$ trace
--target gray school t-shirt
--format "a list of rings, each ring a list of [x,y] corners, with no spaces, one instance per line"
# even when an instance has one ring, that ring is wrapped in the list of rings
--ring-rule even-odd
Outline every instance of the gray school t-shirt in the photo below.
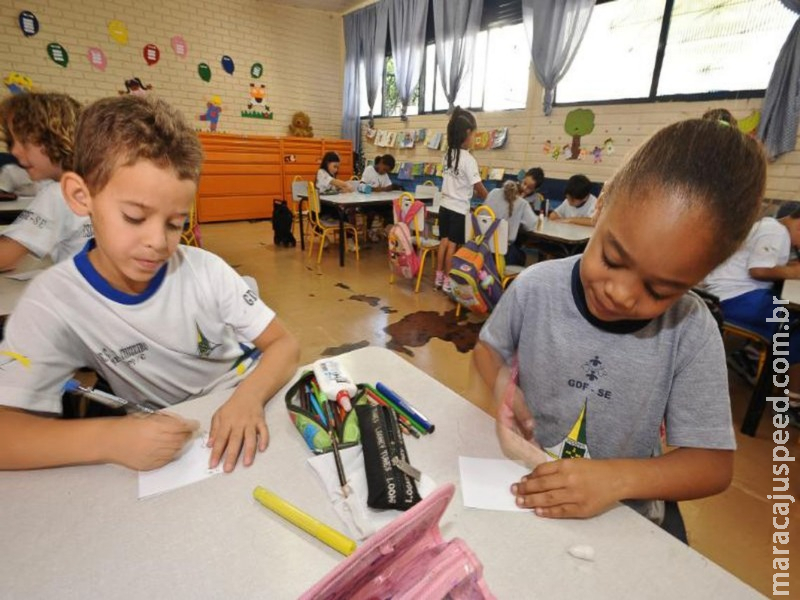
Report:
[[[588,312],[580,279],[579,256],[536,264],[522,273],[508,289],[480,332],[480,339],[498,351],[509,364],[516,349],[519,357],[520,386],[536,421],[535,435],[539,443],[558,457],[587,456],[594,458],[646,458],[659,453],[659,427],[665,418],[668,444],[672,446],[735,450],[726,371],[721,336],[708,310],[694,294],[686,294],[661,316],[653,320],[611,324],[600,322]]]

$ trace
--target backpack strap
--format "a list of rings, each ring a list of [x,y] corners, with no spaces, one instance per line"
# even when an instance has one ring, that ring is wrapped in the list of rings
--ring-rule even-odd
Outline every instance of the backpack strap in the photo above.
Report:
[[[414,220],[417,214],[424,206],[422,202],[415,200],[411,205],[408,210],[403,220],[409,227]]]
[[[485,239],[490,239],[498,227],[500,222],[499,219],[493,219],[486,231],[481,234],[480,223],[475,214],[471,213],[473,228],[473,232],[476,233],[475,239],[480,245]]]
[[[402,221],[402,202],[400,198],[398,198],[393,201],[393,207],[395,219],[395,223],[398,223]]]

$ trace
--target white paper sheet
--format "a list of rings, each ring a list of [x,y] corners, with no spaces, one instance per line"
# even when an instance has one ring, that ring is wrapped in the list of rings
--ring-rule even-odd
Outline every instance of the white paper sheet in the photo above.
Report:
[[[462,495],[465,507],[501,511],[521,511],[530,512],[531,509],[520,508],[516,506],[515,499],[510,490],[512,484],[518,482],[524,476],[530,473],[529,468],[507,459],[497,459],[475,458],[459,456],[459,466]]]
[[[212,449],[206,446],[208,436],[198,436],[188,443],[185,451],[178,459],[158,469],[139,473],[138,488],[138,498],[140,499],[170,491],[204,479],[216,474],[222,472],[222,462],[215,470],[208,467]]]

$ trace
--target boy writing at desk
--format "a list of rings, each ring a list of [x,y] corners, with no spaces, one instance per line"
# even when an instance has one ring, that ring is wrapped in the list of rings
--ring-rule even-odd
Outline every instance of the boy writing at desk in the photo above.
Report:
[[[623,500],[685,541],[685,531],[675,502],[719,493],[731,483],[734,445],[723,344],[716,323],[699,297],[687,292],[739,246],[757,215],[766,182],[765,160],[757,143],[737,130],[703,119],[669,125],[644,144],[603,190],[604,207],[584,255],[536,264],[522,273],[504,294],[482,331],[473,356],[480,375],[494,392],[498,408],[498,431],[502,443],[510,430],[538,443],[554,461],[539,464],[511,489],[519,506],[530,508],[542,517],[590,517]],[[667,444],[676,448],[661,456],[660,423],[666,423]],[[519,389],[508,366],[518,363]]]
[[[597,198],[591,192],[591,182],[585,175],[573,175],[567,182],[565,190],[565,201],[549,214],[549,218],[553,220],[561,220],[562,222],[589,226],[593,225],[593,219],[597,206]]]
[[[160,407],[238,384],[232,396],[213,415],[210,432],[211,468],[225,455],[224,470],[233,470],[241,450],[245,465],[252,464],[256,450],[265,451],[269,436],[263,413],[264,404],[294,373],[298,359],[298,344],[273,313],[223,260],[201,249],[177,245],[195,197],[202,158],[199,140],[177,111],[161,100],[129,95],[96,101],[81,115],[76,132],[74,169],[61,177],[62,192],[76,214],[91,217],[95,236],[75,258],[58,264],[33,281],[8,321],[0,355],[0,469],[21,469],[108,462],[146,471],[171,462],[192,434],[193,424],[173,415],[72,420],[49,419],[46,414],[60,413],[61,389],[77,368],[90,365],[123,398]]]

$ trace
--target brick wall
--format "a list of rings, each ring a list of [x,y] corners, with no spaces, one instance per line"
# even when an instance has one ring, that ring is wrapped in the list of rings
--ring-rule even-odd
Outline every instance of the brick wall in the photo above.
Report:
[[[343,32],[341,16],[333,13],[275,5],[265,1],[250,0],[203,2],[187,0],[79,0],[4,0],[0,5],[0,78],[14,70],[30,77],[38,89],[67,92],[82,102],[124,91],[124,81],[134,76],[153,86],[153,92],[181,109],[199,130],[208,130],[208,124],[196,119],[205,112],[207,99],[214,94],[222,97],[222,110],[218,131],[285,136],[291,115],[299,109],[309,114],[316,137],[340,138],[342,95]],[[274,114],[273,121],[242,117],[240,113],[247,108],[250,81],[266,84],[266,101]],[[39,19],[41,29],[36,36],[24,38],[16,21],[21,10],[31,10]],[[70,53],[67,69],[52,63],[45,49],[50,42],[59,42]],[[119,45],[108,36],[108,21],[119,19],[128,26],[128,45]],[[91,66],[86,55],[89,47],[101,47],[108,60],[104,73]],[[154,42],[160,50],[160,62],[149,67],[141,56],[144,45]],[[169,40],[178,34],[187,41],[188,57],[181,59],[173,52]],[[235,74],[227,75],[219,64],[223,53],[234,58]],[[203,61],[211,67],[212,77],[208,84],[199,78],[196,66]],[[250,66],[257,61],[263,65],[264,73],[259,80],[250,79]],[[3,85],[1,95],[8,92]]]

